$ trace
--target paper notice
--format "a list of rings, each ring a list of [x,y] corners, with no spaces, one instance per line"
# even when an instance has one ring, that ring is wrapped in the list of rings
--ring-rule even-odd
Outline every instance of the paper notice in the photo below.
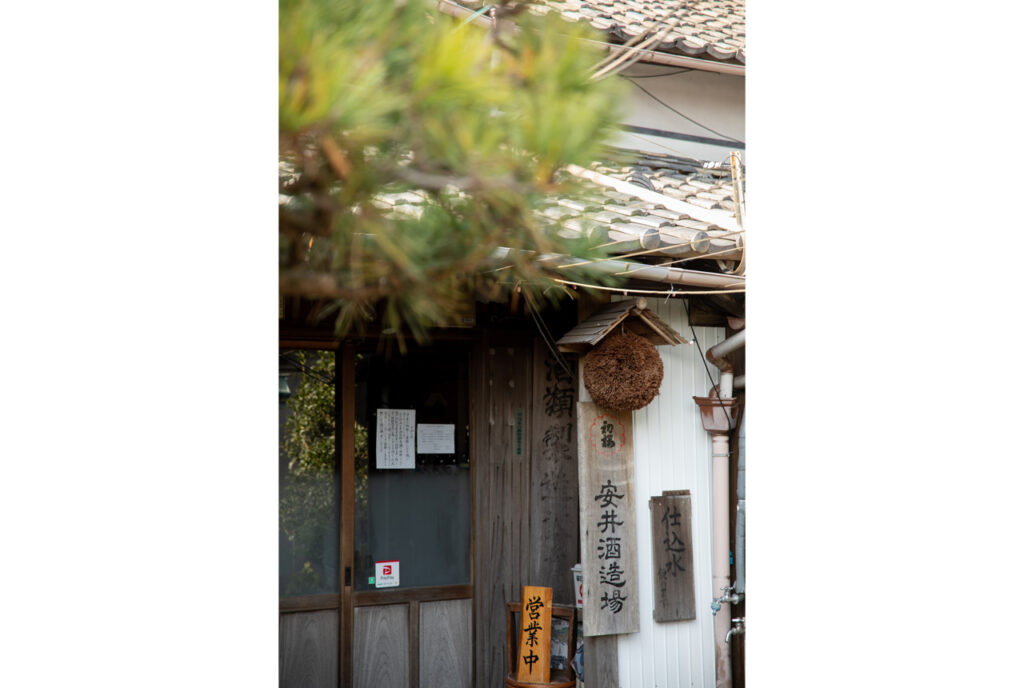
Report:
[[[417,454],[455,454],[455,424],[417,424]]]
[[[415,455],[414,451],[415,435],[415,410],[399,409],[377,409],[376,456],[376,468],[381,469],[415,469]]]

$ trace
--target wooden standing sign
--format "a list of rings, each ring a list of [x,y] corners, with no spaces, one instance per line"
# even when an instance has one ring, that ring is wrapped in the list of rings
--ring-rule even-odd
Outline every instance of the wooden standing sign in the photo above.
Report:
[[[654,607],[653,614],[655,621],[661,622],[681,620],[691,620],[696,618],[692,556],[691,499],[688,490],[663,492],[663,496],[650,498],[653,569]]]
[[[583,628],[585,636],[593,636],[639,632],[639,596],[634,486],[632,416],[631,412],[615,412],[604,409],[591,402],[580,402],[578,406],[579,486],[581,543],[583,574]]]
[[[552,603],[552,589],[547,587],[524,586],[522,590],[522,607],[517,679],[520,683],[548,683],[550,678],[551,621]]]

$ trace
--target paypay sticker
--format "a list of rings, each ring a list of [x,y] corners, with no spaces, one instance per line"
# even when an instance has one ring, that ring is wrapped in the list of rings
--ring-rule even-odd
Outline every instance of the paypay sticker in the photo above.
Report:
[[[375,562],[375,588],[395,587],[399,586],[399,561],[398,560],[388,561]]]

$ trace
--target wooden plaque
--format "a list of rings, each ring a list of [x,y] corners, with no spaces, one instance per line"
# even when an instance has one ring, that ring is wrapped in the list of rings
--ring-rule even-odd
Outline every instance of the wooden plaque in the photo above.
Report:
[[[579,485],[581,546],[583,573],[583,630],[585,636],[639,632],[639,596],[634,486],[632,416],[631,412],[615,412],[604,409],[591,402],[579,402],[578,408]]]
[[[545,344],[536,340],[534,346],[533,413],[530,428],[530,544],[532,551],[528,573],[522,581],[552,588],[553,603],[567,605],[575,604],[576,594],[571,575],[567,574],[578,561],[578,459],[576,423],[576,392],[571,368],[564,367],[552,357]]]
[[[522,607],[517,679],[521,683],[548,683],[550,679],[552,589],[547,587],[526,586],[522,587]]]
[[[649,502],[652,539],[654,619],[659,622],[696,619],[693,567],[691,499],[689,494],[678,494],[664,493],[659,497],[652,497]]]

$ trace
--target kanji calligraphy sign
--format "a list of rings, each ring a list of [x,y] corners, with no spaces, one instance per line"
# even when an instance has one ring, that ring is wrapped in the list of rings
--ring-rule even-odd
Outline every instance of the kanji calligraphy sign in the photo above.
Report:
[[[518,681],[524,683],[548,683],[550,679],[552,589],[548,587],[524,586],[522,590],[522,607],[517,676]]]
[[[696,612],[694,590],[691,517],[691,499],[688,491],[671,491],[650,499],[649,504],[651,516],[654,602],[653,617],[658,622],[696,619]]]
[[[583,633],[589,636],[639,632],[639,594],[633,469],[632,416],[631,412],[615,412],[604,409],[591,402],[579,402],[578,409],[579,482],[581,551],[583,571]]]

